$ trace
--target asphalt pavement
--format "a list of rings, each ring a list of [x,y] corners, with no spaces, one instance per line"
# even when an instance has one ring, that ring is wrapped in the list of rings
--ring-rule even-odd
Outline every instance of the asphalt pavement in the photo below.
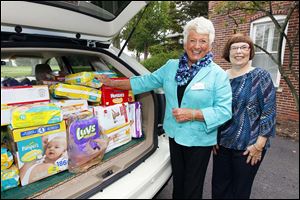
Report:
[[[251,199],[299,199],[299,141],[297,141],[277,136],[271,140],[271,148],[267,152],[265,156],[264,160],[259,169],[252,187]],[[212,164],[212,158],[210,160],[205,180],[203,195],[203,199],[211,199],[211,186]],[[155,199],[172,199],[172,177],[165,187],[156,195]]]

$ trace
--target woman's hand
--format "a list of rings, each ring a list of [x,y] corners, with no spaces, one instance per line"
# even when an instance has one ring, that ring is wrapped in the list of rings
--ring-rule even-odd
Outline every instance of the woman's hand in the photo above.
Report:
[[[113,87],[113,80],[110,79],[107,75],[101,74],[99,75],[95,75],[96,80],[97,79],[102,83],[107,86]]]
[[[193,118],[193,110],[188,108],[173,108],[172,113],[175,118],[177,122],[183,122],[195,120]]]
[[[217,144],[213,146],[212,150],[214,155],[217,155],[217,151],[219,150],[219,145]]]
[[[248,163],[250,162],[252,166],[256,164],[261,161],[262,155],[262,150],[257,149],[254,145],[249,145],[251,146],[248,146],[246,151],[242,154],[244,155],[248,155],[247,160],[246,162]]]

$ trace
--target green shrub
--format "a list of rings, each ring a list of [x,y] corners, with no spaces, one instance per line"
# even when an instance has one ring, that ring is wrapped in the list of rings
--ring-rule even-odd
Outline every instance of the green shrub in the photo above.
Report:
[[[145,66],[148,70],[152,72],[159,68],[163,65],[170,59],[177,59],[183,54],[183,50],[181,51],[175,51],[164,53],[157,54],[148,59],[141,62],[141,64]]]

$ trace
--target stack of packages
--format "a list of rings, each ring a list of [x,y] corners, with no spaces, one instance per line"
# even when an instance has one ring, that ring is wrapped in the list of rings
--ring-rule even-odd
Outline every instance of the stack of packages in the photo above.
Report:
[[[92,166],[100,163],[105,153],[110,151],[132,140],[132,138],[142,138],[141,117],[141,102],[134,102],[133,92],[126,90],[121,90],[104,86],[95,77],[99,74],[106,74],[110,77],[120,80],[114,72],[108,71],[103,71],[99,72],[84,72],[68,75],[54,82],[44,82],[48,85],[1,87],[1,131],[3,126],[8,130],[9,140],[8,144],[2,150],[6,168],[1,166],[1,182],[4,190],[17,186],[20,181],[22,186],[42,179],[67,169],[71,172],[77,173],[85,171]],[[15,165],[10,165],[13,161],[9,152],[13,155]],[[51,95],[50,99],[49,90]]]
[[[64,121],[62,120],[61,109],[53,103],[49,103],[50,99],[48,87],[47,85],[39,85],[35,86],[27,86],[5,87],[1,88],[1,126],[7,125],[8,135],[9,139],[5,143],[10,151],[11,151],[18,170],[21,184],[23,186],[52,175],[67,169],[68,165],[66,130]],[[14,185],[11,181],[6,188]],[[58,150],[54,148],[55,145],[59,146]],[[8,177],[3,176],[4,180]]]
[[[98,89],[103,85],[95,78],[96,72],[81,72],[79,73],[72,74],[65,76],[65,83],[58,83],[50,86],[50,92],[53,97],[57,99],[62,98],[67,98],[72,100],[65,100],[55,101],[56,105],[59,105],[63,111],[63,115],[67,126],[68,147],[69,163],[69,172],[75,173],[84,172],[92,166],[100,163],[103,157],[108,144],[108,140],[100,131],[98,120],[93,114],[92,107],[87,105],[99,105],[101,102],[101,91]]]
[[[94,114],[98,117],[100,126],[103,133],[109,137],[109,143],[106,152],[108,152],[115,148],[127,143],[133,138],[142,138],[141,121],[141,102],[135,102],[133,94],[131,90],[123,90],[106,86],[101,86],[102,96],[102,105],[93,108]],[[111,78],[117,81],[126,79],[128,78]]]

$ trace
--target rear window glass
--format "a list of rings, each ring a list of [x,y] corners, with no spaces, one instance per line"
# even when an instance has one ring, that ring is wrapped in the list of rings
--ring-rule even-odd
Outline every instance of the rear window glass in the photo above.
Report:
[[[84,56],[78,55],[74,56],[75,55],[71,56],[66,56],[66,58],[72,69],[73,73],[76,73],[86,71],[94,71],[94,69],[91,64],[90,61],[92,58],[88,56]]]
[[[7,59],[1,59],[1,77],[24,78],[22,77],[34,77],[34,68],[37,64],[41,64],[42,62],[43,61],[39,58],[23,57],[25,58],[19,57],[15,58]]]
[[[50,5],[82,13],[107,21],[110,21],[116,18],[124,9],[130,2],[131,1],[41,1],[36,3],[41,3]]]

